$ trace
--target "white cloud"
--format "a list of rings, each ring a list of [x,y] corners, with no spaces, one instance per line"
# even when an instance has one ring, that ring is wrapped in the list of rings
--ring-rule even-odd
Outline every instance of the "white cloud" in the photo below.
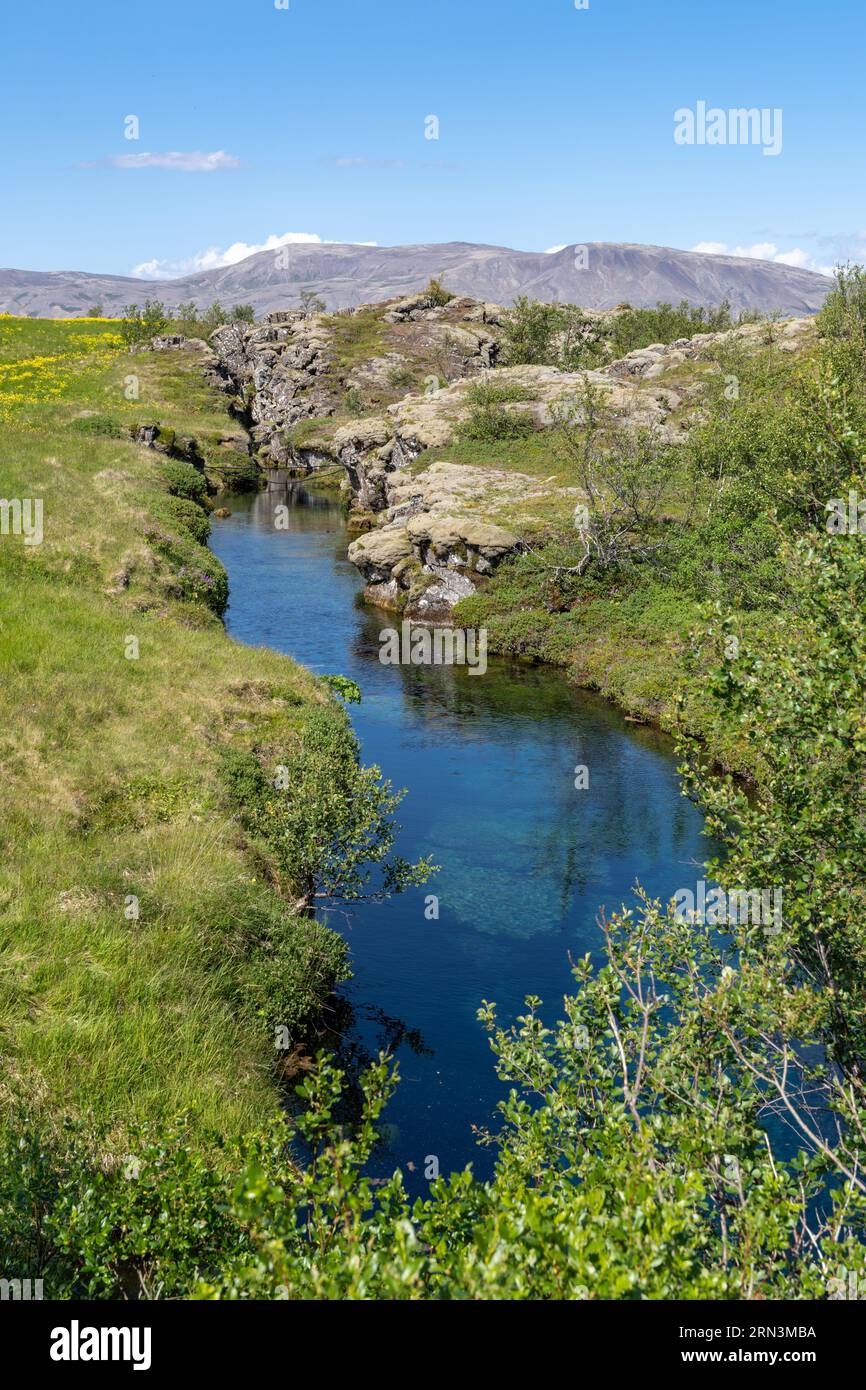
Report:
[[[239,168],[241,162],[238,156],[219,151],[207,153],[195,151],[187,152],[171,151],[164,153],[133,153],[111,156],[109,161],[114,167],[126,169],[158,168],[186,172],[212,172],[218,170]]]
[[[364,246],[377,246],[377,242],[341,243],[324,240],[316,234],[300,232],[290,232],[280,235],[269,235],[261,244],[250,244],[239,241],[222,250],[216,247],[211,247],[186,259],[170,260],[151,259],[132,268],[131,275],[144,279],[171,279],[195,273],[234,265],[252,255],[267,250],[276,250],[284,246],[294,244],[316,244],[321,245],[350,244]]]
[[[743,258],[766,260],[816,272],[824,275],[833,276],[833,267],[817,263],[810,253],[800,248],[794,248],[789,251],[780,251],[778,245],[772,242],[761,242],[748,246],[730,246],[726,243],[707,241],[700,242],[690,249],[694,252],[706,254],[726,255]]]

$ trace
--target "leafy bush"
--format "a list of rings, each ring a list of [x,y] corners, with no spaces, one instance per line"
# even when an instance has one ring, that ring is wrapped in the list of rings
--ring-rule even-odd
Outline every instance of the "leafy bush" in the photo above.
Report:
[[[139,346],[149,343],[152,338],[167,331],[170,320],[170,314],[161,301],[147,299],[143,306],[131,304],[124,307],[119,327],[122,338],[128,347]]]
[[[307,721],[298,747],[284,756],[284,787],[269,782],[252,754],[230,757],[225,766],[226,787],[250,828],[268,845],[297,898],[295,911],[310,912],[317,901],[333,904],[369,897],[380,898],[424,882],[433,869],[428,859],[413,865],[393,853],[396,830],[393,813],[403,796],[382,780],[379,768],[360,765],[358,744],[342,709],[334,703],[312,712]]]
[[[692,305],[683,299],[677,307],[660,300],[654,308],[636,309],[630,307],[615,315],[610,326],[610,340],[613,357],[617,358],[654,343],[668,343],[702,334],[726,332],[735,326],[729,301],[713,308]],[[736,322],[745,323],[755,316],[743,314]]]
[[[836,338],[856,337],[862,344],[866,330],[866,270],[863,266],[850,264],[836,269],[834,288],[827,297],[818,316],[819,329],[826,336]]]
[[[77,417],[70,422],[70,428],[77,433],[91,436],[109,438],[128,438],[128,431],[126,427],[111,417],[98,414]]]
[[[347,945],[338,934],[314,918],[294,916],[283,907],[270,913],[266,933],[258,940],[245,974],[245,992],[247,1003],[263,1021],[269,1036],[273,1037],[276,1028],[285,1028],[292,1042],[302,1041],[311,1021],[320,1018],[336,985],[350,977]]]
[[[416,371],[411,367],[405,366],[403,367],[396,367],[389,372],[387,377],[388,383],[393,389],[410,391],[415,385],[416,381]]]
[[[444,307],[455,298],[454,294],[445,289],[441,282],[441,278],[431,277],[425,290],[424,294],[431,308]]]
[[[504,318],[504,337],[507,361],[512,365],[548,365],[565,371],[598,366],[605,358],[602,330],[599,321],[574,305],[540,303],[520,295]]]
[[[676,307],[661,301],[652,309],[636,309],[624,304],[611,314],[591,314],[574,305],[540,303],[522,295],[505,317],[504,332],[508,361],[514,365],[526,364],[545,365],[568,371],[589,369],[653,343],[668,343],[702,333],[723,332],[735,326],[728,302],[710,309],[690,305],[685,299]],[[746,322],[755,316],[743,313],[736,323]]]
[[[206,545],[210,535],[211,523],[207,512],[196,502],[189,498],[172,494],[161,500],[160,509],[164,516],[178,525],[196,542],[202,546]]]
[[[171,495],[200,503],[204,502],[207,495],[207,483],[201,473],[191,464],[181,459],[167,459],[162,463],[161,474],[166,481]]]
[[[464,441],[490,442],[527,437],[536,431],[535,418],[528,412],[510,412],[503,409],[503,403],[530,399],[532,394],[518,386],[489,381],[475,382],[467,393],[467,399],[471,404],[470,414],[461,423],[457,431],[457,438]]]
[[[507,1095],[499,1104],[498,1160],[492,1181],[479,1183],[469,1170],[432,1179],[427,1197],[411,1204],[399,1172],[377,1189],[365,1172],[396,1077],[382,1057],[360,1078],[361,1112],[350,1128],[337,1123],[348,1079],[324,1056],[296,1091],[303,1106],[293,1124],[306,1156],[302,1167],[291,1162],[280,1125],[236,1142],[193,1148],[182,1116],[158,1139],[146,1130],[131,1134],[125,1156],[105,1161],[102,1137],[73,1130],[46,1140],[25,1118],[0,1159],[0,1234],[20,1269],[45,1278],[52,1296],[421,1300],[806,1299],[827,1296],[829,1278],[866,1268],[863,1109],[855,1090],[846,1093],[819,1065],[792,1076],[791,1025],[804,1040],[813,1037],[811,991],[795,990],[785,956],[768,957],[743,938],[684,920],[642,897],[635,912],[622,912],[603,924],[604,965],[579,959],[559,1023],[546,1025],[535,997],[512,1027],[500,1026],[493,1003],[479,1009]],[[792,1130],[813,1135],[792,1153],[790,1140],[766,1128],[767,1093],[780,1086]],[[832,1098],[841,1139],[836,1152],[814,1136],[811,1120],[818,1093]]]
[[[168,564],[171,572],[168,587],[173,596],[191,603],[204,605],[219,617],[223,614],[228,602],[228,577],[222,564],[210,550],[187,537],[174,535],[152,528],[145,533],[148,541]]]

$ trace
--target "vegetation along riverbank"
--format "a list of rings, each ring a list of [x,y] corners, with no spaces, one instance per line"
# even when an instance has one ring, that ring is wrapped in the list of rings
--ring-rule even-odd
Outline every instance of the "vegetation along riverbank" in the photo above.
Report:
[[[45,502],[41,544],[10,522],[0,548],[4,659],[3,1099],[0,1240],[23,1276],[43,1277],[56,1295],[235,1298],[823,1298],[834,1281],[864,1278],[865,944],[856,866],[862,862],[866,565],[859,528],[827,526],[834,500],[863,494],[866,451],[866,285],[856,270],[844,274],[817,321],[733,323],[665,309],[600,316],[525,302],[508,314],[432,287],[414,299],[327,316],[311,304],[258,326],[239,318],[196,342],[128,354],[115,322],[0,320],[4,498]],[[346,1129],[336,1123],[346,1081],[324,1056],[301,1085],[304,1163],[289,1149],[273,1061],[273,1025],[302,1033],[348,965],[340,940],[310,916],[318,894],[349,900],[370,890],[369,868],[384,864],[395,890],[426,872],[392,859],[394,794],[361,765],[336,692],[283,658],[230,645],[220,625],[226,576],[206,547],[211,489],[251,468],[240,418],[264,464],[344,468],[357,537],[351,552],[376,602],[393,611],[486,626],[494,649],[560,663],[634,712],[679,730],[685,782],[727,853],[713,873],[728,889],[774,888],[784,905],[774,928],[689,922],[645,900],[604,922],[605,968],[580,960],[556,1025],[533,998],[513,1026],[485,1002],[478,1015],[510,1093],[502,1108],[495,1179],[445,1174],[412,1206],[399,1175],[374,1189],[362,1173],[393,1078],[386,1058],[366,1073],[362,1119]],[[755,773],[752,795],[706,766],[712,760]]]

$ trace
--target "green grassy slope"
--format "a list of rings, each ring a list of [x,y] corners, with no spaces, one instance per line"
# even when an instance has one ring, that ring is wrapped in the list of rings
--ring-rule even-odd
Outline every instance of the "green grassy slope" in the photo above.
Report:
[[[220,565],[203,545],[209,523],[205,507],[181,496],[196,471],[134,443],[124,431],[140,420],[213,442],[237,429],[189,359],[178,354],[125,356],[105,322],[48,322],[0,318],[0,498],[44,500],[44,541],[28,547],[22,535],[0,535],[0,775],[4,789],[0,814],[0,1102],[22,1095],[51,1110],[93,1110],[110,1125],[154,1118],[194,1103],[202,1122],[229,1132],[249,1127],[277,1108],[272,1033],[248,984],[256,956],[284,911],[227,807],[219,774],[224,749],[254,747],[263,757],[292,746],[312,709],[330,698],[312,678],[286,658],[231,643],[218,618],[225,580]],[[299,1011],[326,992],[337,951],[314,939],[299,942]],[[127,400],[132,375],[138,378],[138,399]]]

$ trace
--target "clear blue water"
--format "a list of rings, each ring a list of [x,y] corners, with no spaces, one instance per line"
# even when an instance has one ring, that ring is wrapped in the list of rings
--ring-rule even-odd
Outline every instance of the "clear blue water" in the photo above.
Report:
[[[443,1173],[471,1162],[477,1174],[489,1174],[493,1151],[477,1147],[471,1126],[496,1124],[495,1105],[504,1093],[476,1011],[482,999],[495,1001],[502,1020],[514,1019],[528,994],[539,995],[552,1022],[572,984],[568,957],[599,951],[598,911],[630,900],[635,881],[662,898],[699,877],[694,867],[708,857],[700,813],[680,794],[670,742],[654,730],[631,724],[600,698],[574,689],[556,670],[492,661],[485,676],[470,676],[465,668],[396,667],[379,664],[379,633],[397,620],[362,603],[360,576],[345,558],[347,543],[343,515],[333,498],[299,483],[274,480],[263,494],[228,498],[231,518],[214,523],[211,545],[228,570],[231,592],[227,629],[239,642],[276,647],[319,674],[340,673],[359,682],[364,700],[350,711],[367,763],[377,763],[395,786],[409,789],[400,811],[400,851],[410,859],[431,853],[442,870],[428,887],[329,920],[350,942],[355,976],[345,991],[354,1008],[353,1035],[372,1052],[394,1040],[403,1080],[387,1112],[386,1143],[373,1166],[385,1175],[402,1166],[409,1186],[419,1190],[425,1158],[436,1154]],[[290,529],[274,528],[273,507],[290,504]],[[425,896],[432,892],[440,899],[439,921],[425,919]],[[589,767],[589,790],[574,789],[574,768]]]

